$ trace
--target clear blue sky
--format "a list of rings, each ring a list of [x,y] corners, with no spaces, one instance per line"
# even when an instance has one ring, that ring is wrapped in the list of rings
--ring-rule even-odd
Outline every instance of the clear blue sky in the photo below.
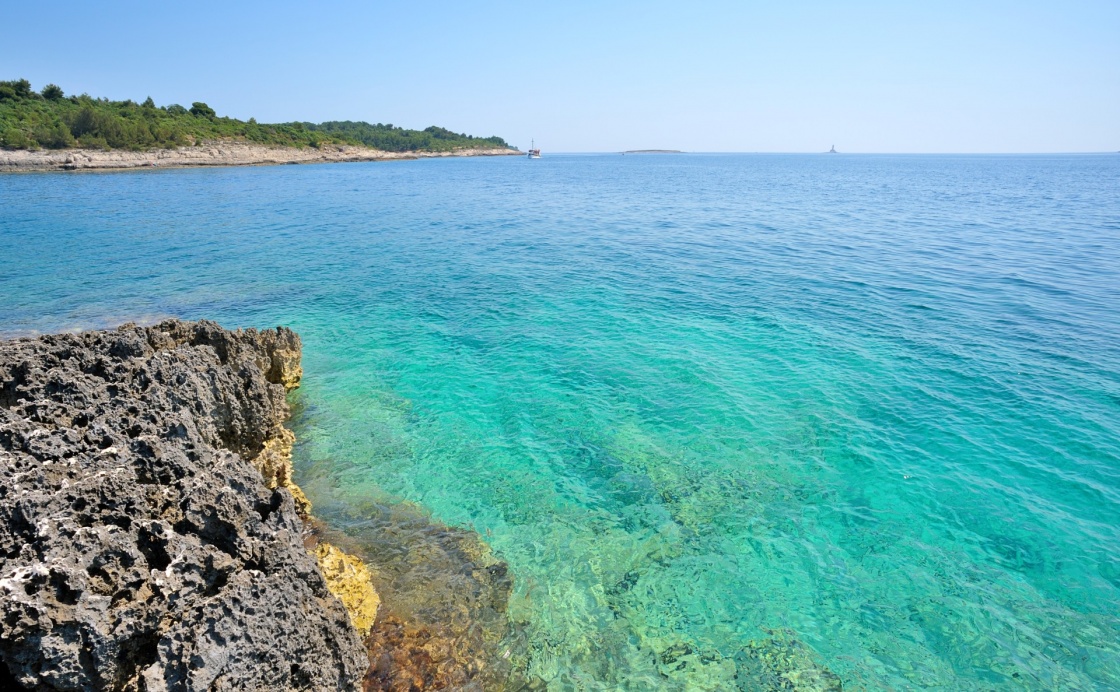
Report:
[[[478,135],[498,134],[524,149],[532,136],[545,151],[613,151],[635,148],[675,148],[693,151],[823,151],[832,144],[848,152],[1063,152],[1120,150],[1120,0],[1043,2],[673,2],[463,3],[117,2],[21,2],[4,2],[0,48],[0,79],[29,78],[36,89],[55,81],[68,92],[140,100],[150,95],[160,104],[206,101],[221,114],[264,121],[355,119],[421,128],[434,123]]]

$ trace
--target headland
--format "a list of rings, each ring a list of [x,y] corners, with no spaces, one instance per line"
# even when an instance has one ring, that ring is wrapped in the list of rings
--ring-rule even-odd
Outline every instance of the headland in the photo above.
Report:
[[[50,83],[36,93],[26,79],[0,81],[0,171],[87,170],[156,167],[222,166],[381,160],[452,156],[517,155],[521,153],[497,136],[479,137],[433,125],[418,131],[389,124],[351,121],[260,123],[254,118],[243,120],[219,115],[205,102],[194,101],[189,109],[179,104],[157,106],[150,97],[141,103],[130,100],[114,101],[85,94],[67,96],[59,86]]]

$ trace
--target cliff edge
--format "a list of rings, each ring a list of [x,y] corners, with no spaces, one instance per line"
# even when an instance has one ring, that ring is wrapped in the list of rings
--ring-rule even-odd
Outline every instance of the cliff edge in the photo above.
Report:
[[[289,479],[291,434],[281,426],[288,413],[284,389],[298,385],[300,341],[290,329],[227,332],[214,323],[170,321],[146,328],[127,325],[115,330],[0,342],[0,684],[34,689],[195,690],[345,690],[359,687],[370,660],[350,617],[304,546],[300,510],[308,505]]]

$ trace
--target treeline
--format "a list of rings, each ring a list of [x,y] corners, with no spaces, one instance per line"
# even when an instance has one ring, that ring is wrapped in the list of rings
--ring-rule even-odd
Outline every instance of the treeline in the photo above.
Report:
[[[332,121],[319,124],[303,123],[304,127],[310,131],[324,134],[380,150],[400,152],[413,151],[447,151],[466,147],[475,148],[504,148],[508,146],[504,139],[498,137],[478,138],[465,134],[459,134],[437,126],[431,126],[421,131],[405,129],[388,124],[371,124],[363,122],[341,121]]]
[[[204,102],[195,102],[189,108],[176,104],[157,107],[150,97],[142,103],[94,98],[87,95],[67,96],[59,86],[51,84],[36,93],[27,80],[0,81],[0,147],[11,149],[53,149],[72,148],[140,150],[194,145],[217,140],[245,141],[269,145],[317,148],[325,144],[357,144],[392,152],[427,151],[448,151],[466,148],[504,148],[508,146],[501,137],[478,138],[433,126],[421,131],[405,129],[391,125],[350,122],[260,124],[253,117],[246,121],[220,116]]]

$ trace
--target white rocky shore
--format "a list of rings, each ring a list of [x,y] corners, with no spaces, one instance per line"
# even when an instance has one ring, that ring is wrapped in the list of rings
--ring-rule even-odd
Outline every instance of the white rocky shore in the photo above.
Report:
[[[448,152],[388,152],[359,146],[337,145],[324,145],[319,148],[274,147],[244,142],[208,142],[200,145],[145,151],[67,149],[63,150],[0,150],[0,171],[97,170],[210,166],[236,166],[368,161],[456,156],[502,156],[523,154],[515,149],[496,149],[490,148],[464,149]]]

